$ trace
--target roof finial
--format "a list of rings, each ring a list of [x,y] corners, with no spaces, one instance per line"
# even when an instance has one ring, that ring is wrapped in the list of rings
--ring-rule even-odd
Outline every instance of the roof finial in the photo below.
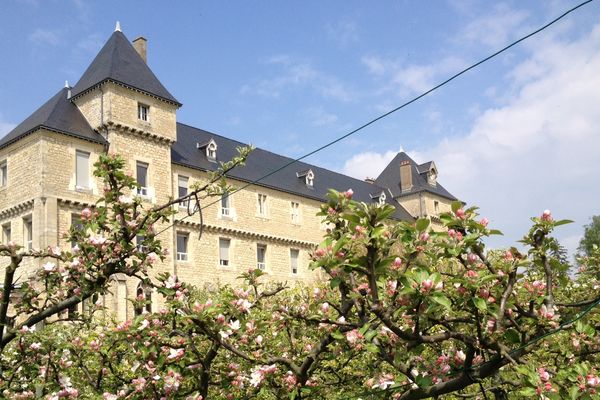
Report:
[[[121,32],[121,26],[119,21],[116,22],[115,32]]]
[[[65,88],[70,88],[70,86],[68,80],[66,80],[65,83]]]

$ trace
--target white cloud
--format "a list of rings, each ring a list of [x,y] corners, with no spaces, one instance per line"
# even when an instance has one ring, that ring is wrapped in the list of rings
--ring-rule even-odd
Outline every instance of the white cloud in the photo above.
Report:
[[[320,126],[318,127],[332,125],[338,121],[337,115],[330,113],[326,112],[322,107],[313,107],[305,110],[304,114],[308,119],[311,125],[316,126]]]
[[[38,28],[29,35],[29,40],[35,44],[41,46],[47,45],[51,46],[55,46],[61,43],[61,35],[59,31],[53,30],[47,30]]]
[[[338,43],[341,47],[345,47],[353,43],[358,42],[359,38],[357,26],[355,22],[351,18],[346,17],[339,20],[334,23],[327,24],[326,29],[328,36]]]
[[[293,58],[285,55],[278,55],[270,58],[267,63],[280,67],[282,69],[277,76],[258,80],[253,83],[242,86],[241,91],[242,94],[252,94],[261,96],[279,98],[284,91],[293,89],[306,88],[316,92],[322,97],[346,102],[354,100],[356,95],[353,90],[338,78],[318,70],[312,66],[311,62],[294,60]]]
[[[509,43],[509,41],[521,35],[527,29],[523,24],[530,14],[523,10],[516,10],[503,3],[496,4],[488,15],[480,15],[467,25],[458,37],[458,41],[462,41],[466,40],[473,43],[482,44],[489,47],[497,49]]]
[[[560,41],[547,42],[535,48],[529,59],[516,66],[510,75],[518,85],[518,91],[501,107],[484,110],[475,121],[469,133],[463,137],[447,139],[430,149],[424,149],[419,155],[427,159],[434,159],[440,170],[440,180],[450,191],[470,203],[475,203],[506,232],[511,241],[518,239],[527,229],[528,217],[539,214],[543,209],[550,208],[557,218],[571,218],[578,223],[559,230],[557,235],[564,238],[564,243],[571,251],[581,226],[592,215],[600,213],[600,177],[598,165],[600,150],[600,114],[597,109],[600,97],[600,24],[584,38],[573,42]]]
[[[402,151],[402,149],[396,151],[389,151],[382,153],[371,151],[360,153],[355,155],[345,162],[345,163],[341,172],[347,175],[352,176],[358,179],[372,178],[376,178],[390,162],[398,152]]]

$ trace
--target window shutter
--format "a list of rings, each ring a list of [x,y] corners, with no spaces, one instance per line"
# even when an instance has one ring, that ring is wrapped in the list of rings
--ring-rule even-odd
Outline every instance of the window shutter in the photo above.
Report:
[[[85,152],[77,151],[76,154],[76,186],[82,188],[89,188],[89,158],[90,154]]]

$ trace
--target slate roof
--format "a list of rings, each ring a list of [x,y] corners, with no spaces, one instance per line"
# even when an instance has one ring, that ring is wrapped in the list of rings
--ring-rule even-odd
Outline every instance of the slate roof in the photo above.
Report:
[[[72,96],[76,97],[91,88],[105,81],[113,81],[134,89],[141,91],[177,105],[182,106],[161,83],[122,32],[115,31],[84,73],[72,90]]]
[[[376,179],[375,183],[383,187],[389,188],[394,197],[404,196],[425,191],[426,192],[432,193],[451,200],[459,200],[450,193],[438,182],[435,186],[431,185],[427,182],[427,178],[426,171],[428,171],[431,162],[419,165],[404,152],[400,152],[394,158],[386,167]],[[400,184],[400,162],[407,161],[411,164],[412,178],[412,188],[408,191],[402,192]]]
[[[351,188],[354,192],[353,198],[358,201],[373,203],[372,193],[390,192],[385,188],[313,165],[302,162],[297,162],[273,174],[260,181],[257,185],[287,192],[320,201],[325,201],[328,189],[332,188],[341,191]],[[197,149],[196,143],[205,143],[214,138],[218,147],[217,160],[227,161],[237,155],[236,148],[246,144],[207,131],[189,126],[181,123],[177,123],[177,141],[172,147],[171,154],[173,163],[196,169],[208,171],[214,170],[218,167],[217,163],[209,161],[204,151]],[[244,167],[237,167],[227,174],[231,177],[247,183],[258,179],[292,161],[292,159],[257,147],[250,155]],[[415,219],[391,196],[387,196],[386,201],[397,209],[392,218],[411,221]],[[297,173],[311,169],[315,175],[313,187],[308,187],[304,179],[297,177]]]
[[[87,121],[76,106],[67,98],[68,92],[68,88],[63,88],[55,95],[37,110],[0,140],[0,148],[3,148],[37,130],[42,128],[94,142],[106,144],[106,140],[99,134],[93,130]]]

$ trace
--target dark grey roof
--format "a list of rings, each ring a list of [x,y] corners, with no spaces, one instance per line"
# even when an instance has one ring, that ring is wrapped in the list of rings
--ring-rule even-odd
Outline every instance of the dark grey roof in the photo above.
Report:
[[[431,169],[433,162],[434,161],[431,161],[418,165],[417,170],[418,168],[418,172],[422,174],[427,172]]]
[[[354,192],[354,200],[373,203],[370,193],[381,193],[385,188],[316,166],[301,162],[296,162],[271,175],[260,181],[257,185],[287,192],[321,201],[325,201],[328,188],[343,191],[351,188]],[[208,142],[212,137],[218,145],[217,160],[226,161],[237,155],[236,148],[245,144],[216,134],[183,124],[177,122],[177,141],[172,147],[172,162],[196,169],[205,170],[214,170],[218,165],[208,160],[204,151],[198,150],[196,144]],[[228,176],[246,182],[252,182],[289,163],[292,159],[258,148],[249,155],[245,166],[236,168],[229,172]],[[399,220],[415,220],[395,199],[388,196],[387,202],[395,206],[396,211],[393,217]],[[311,169],[315,175],[313,186],[308,188],[303,179],[299,179],[296,174]]]
[[[93,87],[105,81],[113,81],[149,94],[170,102],[182,106],[161,83],[122,32],[115,31],[84,73],[72,90],[73,98]]]
[[[419,165],[404,152],[399,152],[394,158],[386,167],[377,178],[374,182],[380,186],[389,188],[394,197],[404,196],[424,191],[432,193],[451,200],[457,200],[457,198],[448,192],[442,185],[438,183],[434,186],[428,183],[426,175],[420,173],[425,171],[425,167],[432,162]],[[411,166],[413,187],[408,191],[402,192],[400,184],[400,162],[408,161]]]
[[[105,144],[105,140],[101,135],[94,131],[76,106],[67,98],[68,88],[63,88],[54,96],[26,119],[0,140],[0,148],[4,147],[41,128],[43,128],[94,142]]]

